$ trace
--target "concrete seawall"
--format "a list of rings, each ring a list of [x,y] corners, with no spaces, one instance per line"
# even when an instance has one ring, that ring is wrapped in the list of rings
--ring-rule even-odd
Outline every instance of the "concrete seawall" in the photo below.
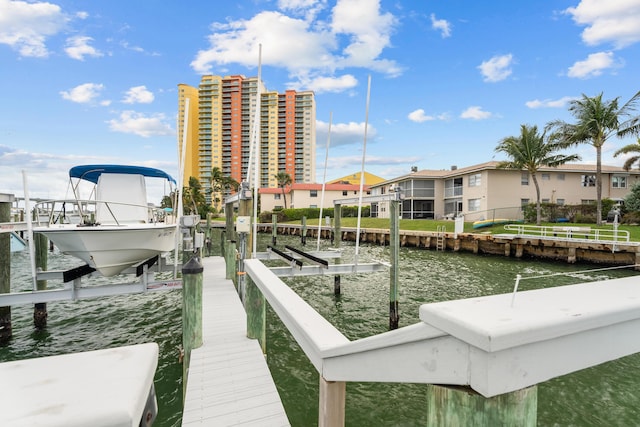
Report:
[[[456,235],[451,232],[440,233],[433,231],[400,230],[400,246],[428,249],[443,248],[447,250],[521,258],[536,258],[563,261],[570,263],[582,262],[618,266],[640,264],[640,244],[635,242],[625,243],[572,238],[567,239],[500,234],[462,233]],[[389,229],[360,229],[360,242],[382,245],[388,245],[390,240]],[[278,234],[285,235],[301,236],[302,225],[278,224],[277,229]],[[341,241],[356,241],[356,228],[342,227],[341,232]],[[320,231],[322,239],[330,239],[333,229],[329,227],[322,227]],[[318,227],[306,227],[306,237],[317,238]],[[258,224],[258,232],[272,233],[272,224]]]

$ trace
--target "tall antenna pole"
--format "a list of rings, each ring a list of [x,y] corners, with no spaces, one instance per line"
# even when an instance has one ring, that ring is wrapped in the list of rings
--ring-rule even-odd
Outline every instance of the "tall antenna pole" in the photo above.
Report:
[[[176,221],[176,226],[179,232],[180,220],[182,215],[183,205],[184,177],[188,127],[190,98],[185,98],[184,115],[182,126],[182,138],[181,151],[179,161],[179,167],[177,191],[177,207],[175,211]],[[177,277],[178,253],[178,249],[180,238],[180,233],[176,232],[176,236],[174,258],[174,278]]]
[[[371,81],[371,75],[368,75],[368,81],[366,105],[365,122],[364,134],[363,149],[361,167],[358,210],[356,236],[355,259],[355,265],[358,266],[359,246],[360,237],[361,217],[364,181],[364,172],[366,153],[367,133],[370,97]]]
[[[320,243],[322,220],[322,216],[324,203],[326,180],[326,175],[328,160],[328,156],[330,144],[331,129],[332,123],[332,112],[330,112],[329,125],[327,138],[325,160],[323,177],[322,184],[321,199],[319,217],[317,239],[317,245],[316,250],[319,251],[320,249]]]
[[[252,258],[255,258],[257,251],[257,234],[258,202],[260,183],[260,150],[261,140],[260,136],[261,118],[261,53],[262,47],[259,43],[258,73],[257,90],[257,100],[254,129],[254,172],[253,205],[253,225],[252,254]]]

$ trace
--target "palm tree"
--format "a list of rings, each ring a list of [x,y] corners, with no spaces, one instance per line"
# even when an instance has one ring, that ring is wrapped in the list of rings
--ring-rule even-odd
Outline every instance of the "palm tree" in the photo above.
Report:
[[[224,184],[226,178],[223,174],[222,170],[218,167],[213,167],[210,178],[211,191],[211,195],[214,205],[216,212],[218,211],[218,204],[223,196]]]
[[[546,137],[545,133],[539,134],[537,126],[521,125],[521,132],[519,136],[510,136],[502,139],[494,151],[504,153],[511,159],[499,163],[498,168],[527,170],[531,176],[535,186],[536,192],[536,224],[541,225],[541,198],[539,184],[537,178],[537,172],[542,167],[555,167],[574,160],[579,160],[579,156],[575,154],[571,155],[555,154],[560,150],[567,147],[561,143],[555,142]]]
[[[615,152],[613,156],[616,157],[623,154],[635,153],[631,157],[627,158],[623,166],[626,171],[630,170],[634,163],[638,163],[638,167],[640,170],[640,139],[639,137],[636,143],[629,144],[619,149]]]
[[[183,205],[186,211],[186,206],[191,205],[189,212],[191,214],[199,214],[199,210],[198,207],[206,205],[206,201],[204,196],[201,190],[202,187],[198,179],[192,176],[189,179],[189,186],[183,188]]]
[[[640,98],[640,91],[619,108],[619,97],[611,100],[602,100],[602,93],[594,97],[588,97],[582,93],[582,98],[570,102],[569,111],[577,120],[575,124],[571,124],[558,120],[549,123],[547,128],[555,130],[552,138],[570,145],[589,144],[596,148],[596,176],[597,224],[600,225],[602,221],[602,168],[601,159],[603,146],[610,136],[615,135],[621,137],[638,132],[639,127],[638,118],[632,115],[636,104]]]
[[[278,186],[282,189],[282,194],[284,201],[284,208],[287,209],[285,190],[285,186],[290,185],[292,184],[292,180],[291,176],[287,173],[283,171],[281,171],[274,175],[275,179],[276,178]]]

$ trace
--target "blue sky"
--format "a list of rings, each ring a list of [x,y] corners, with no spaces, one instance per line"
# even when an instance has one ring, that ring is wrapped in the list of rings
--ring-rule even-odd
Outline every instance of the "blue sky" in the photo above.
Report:
[[[409,172],[413,165],[421,169],[448,169],[452,164],[462,167],[497,159],[493,150],[502,138],[518,134],[521,123],[542,126],[554,119],[573,121],[566,108],[570,99],[604,92],[604,99],[629,100],[640,88],[640,0],[493,0],[488,2],[472,0],[241,0],[232,2],[151,0],[141,1],[0,1],[0,191],[22,195],[22,170],[26,170],[31,197],[62,197],[66,195],[68,167],[84,163],[125,163],[159,167],[177,176],[176,120],[178,83],[197,86],[202,74],[257,76],[258,44],[262,44],[262,77],[269,90],[315,90],[317,107],[317,182],[322,182],[329,119],[332,114],[331,139],[327,180],[360,171],[366,118],[367,78],[371,76],[365,170],[388,179]],[[611,157],[614,150],[636,139],[620,140],[612,139],[604,146],[603,164],[621,165],[624,159]],[[595,149],[586,146],[575,149],[586,162],[595,162]]]

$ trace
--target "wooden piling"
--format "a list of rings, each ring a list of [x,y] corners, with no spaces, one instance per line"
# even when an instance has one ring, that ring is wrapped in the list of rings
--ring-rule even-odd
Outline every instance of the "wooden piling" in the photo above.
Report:
[[[10,271],[11,263],[10,240],[10,233],[0,233],[0,293],[10,293]],[[0,344],[9,340],[12,336],[12,330],[11,309],[10,305],[5,307],[0,307]],[[10,194],[0,194],[0,222],[9,222],[11,219],[11,205],[14,200],[14,196]]]
[[[341,204],[334,204],[334,230],[335,242],[334,242],[336,247],[340,247],[341,242],[342,238],[341,227]]]
[[[306,245],[306,237],[307,233],[306,216],[303,216],[301,222],[301,245],[304,246]]]
[[[278,215],[276,214],[272,214],[272,245],[275,246],[277,245],[277,219]]]
[[[237,286],[237,274],[236,276],[237,266],[236,241],[231,240],[226,242],[224,255],[225,259],[226,267],[226,272],[225,278],[231,280]]]
[[[247,337],[253,339],[258,339],[263,353],[266,354],[266,302],[263,294],[251,279],[249,275],[246,275],[246,295],[245,308],[247,315]]]
[[[537,385],[527,388],[489,398],[484,397],[468,387],[432,385],[427,385],[428,410],[426,427],[465,426],[508,426],[535,427],[537,422]]]
[[[43,233],[35,233],[33,236],[34,240],[35,256],[35,260],[36,268],[40,271],[47,271],[48,257],[48,246],[49,244],[48,239]],[[35,303],[34,308],[33,319],[35,328],[40,329],[46,328],[47,324],[47,318],[48,316],[46,303]],[[47,280],[37,280],[36,285],[39,291],[47,289]]]
[[[326,381],[320,374],[319,397],[319,414],[318,427],[339,427],[345,425],[345,412],[346,390],[346,382],[336,382]]]
[[[335,275],[334,278],[334,294],[335,296],[339,296],[341,293],[341,276],[339,275]]]
[[[398,295],[399,260],[399,210],[400,200],[390,200],[390,256],[391,260],[390,275],[389,310],[389,330],[398,329],[399,318]]]
[[[203,267],[197,257],[193,257],[181,268],[183,281],[182,290],[182,310],[183,372],[183,399],[186,392],[191,350],[202,346],[202,297],[203,275]]]
[[[226,203],[225,208],[225,220],[226,240],[236,240],[236,237],[234,223],[234,210],[233,203]]]

